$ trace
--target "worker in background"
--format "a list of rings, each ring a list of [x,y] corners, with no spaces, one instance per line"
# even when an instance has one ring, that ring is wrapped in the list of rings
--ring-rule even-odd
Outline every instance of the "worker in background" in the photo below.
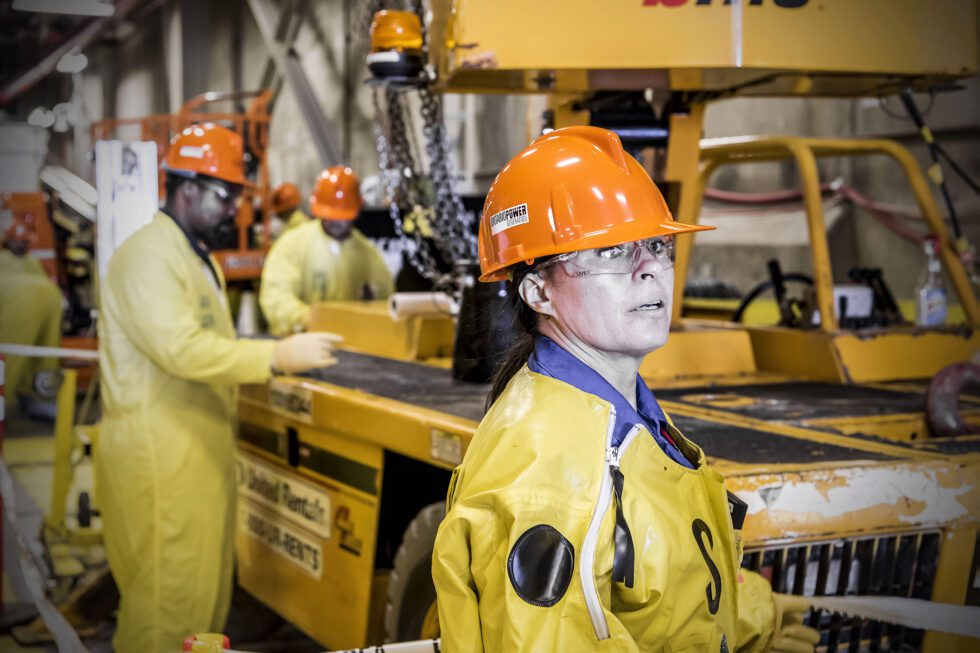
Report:
[[[348,166],[334,166],[325,170],[318,178],[310,202],[311,210],[316,219],[289,231],[273,244],[265,261],[260,288],[260,305],[274,335],[282,335],[306,329],[310,322],[310,303],[331,300],[383,299],[393,292],[392,276],[380,252],[353,224],[362,206],[358,178]]]
[[[270,209],[279,223],[278,227],[274,230],[279,237],[283,233],[310,221],[310,217],[299,208],[300,202],[300,192],[295,183],[285,182],[274,187],[271,199]]]
[[[449,653],[487,651],[812,651],[820,635],[802,624],[806,600],[774,594],[764,578],[741,568],[739,531],[744,513],[734,495],[727,497],[722,477],[708,466],[703,451],[676,428],[637,373],[642,360],[667,341],[673,297],[674,237],[707,228],[674,222],[655,184],[612,132],[594,127],[571,127],[543,135],[505,166],[490,187],[478,235],[483,281],[505,281],[522,331],[492,385],[488,410],[450,484],[447,515],[437,534],[432,563],[443,649]]]
[[[24,224],[5,225],[0,250],[0,343],[47,347],[59,347],[61,339],[61,325],[63,314],[63,298],[60,290],[48,277],[41,263],[29,253],[29,234]],[[58,360],[53,358],[33,358],[7,355],[5,359],[5,389],[8,397],[16,397],[14,404],[25,416],[54,421],[56,410],[54,399],[57,389]]]
[[[301,334],[281,341],[236,339],[225,291],[225,280],[208,247],[226,222],[234,219],[245,181],[242,139],[227,128],[207,123],[189,127],[175,137],[166,154],[166,202],[150,223],[133,234],[112,256],[102,288],[99,329],[103,409],[96,468],[107,558],[121,596],[113,647],[122,653],[177,651],[188,634],[219,630],[224,626],[232,592],[236,483],[235,451],[236,385],[265,382],[274,372],[293,373],[332,364],[332,334]]]

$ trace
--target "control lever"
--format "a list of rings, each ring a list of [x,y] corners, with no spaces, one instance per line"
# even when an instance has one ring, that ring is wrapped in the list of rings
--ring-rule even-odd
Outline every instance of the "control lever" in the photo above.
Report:
[[[780,313],[780,325],[790,327],[799,325],[799,319],[794,310],[794,303],[787,298],[785,280],[779,262],[775,259],[770,259],[767,263],[767,267],[772,285],[773,291]]]

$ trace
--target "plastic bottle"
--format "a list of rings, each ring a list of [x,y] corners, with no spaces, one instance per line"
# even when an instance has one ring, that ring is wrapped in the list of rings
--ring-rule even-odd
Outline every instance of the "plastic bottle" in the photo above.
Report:
[[[947,293],[943,281],[941,265],[938,257],[939,243],[937,238],[929,238],[924,241],[924,249],[927,259],[927,265],[920,278],[917,290],[916,321],[917,325],[926,327],[943,325],[946,321],[948,312],[947,303]]]

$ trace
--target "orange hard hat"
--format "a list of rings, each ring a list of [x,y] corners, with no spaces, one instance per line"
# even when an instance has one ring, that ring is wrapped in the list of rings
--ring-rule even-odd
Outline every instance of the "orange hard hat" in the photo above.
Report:
[[[620,139],[614,132],[596,127],[578,126],[553,131],[538,138],[503,167],[491,185],[483,209],[478,238],[482,282],[508,279],[508,267],[520,262],[531,264],[537,258],[575,251],[609,246],[652,237],[713,229],[674,221],[660,191],[640,164],[623,149]]]
[[[300,191],[296,184],[289,182],[282,182],[273,189],[270,207],[271,211],[275,213],[280,213],[296,207],[300,204]]]
[[[204,175],[242,186],[253,186],[245,177],[244,168],[244,151],[242,138],[234,132],[222,126],[212,123],[201,123],[187,127],[172,139],[164,164],[166,170],[175,174],[189,176]]]
[[[377,52],[387,50],[421,50],[423,41],[421,21],[416,13],[409,11],[384,10],[374,13],[370,29],[370,36],[371,52]]]
[[[333,220],[352,220],[357,217],[362,205],[358,177],[350,167],[338,165],[324,170],[317,179],[313,193],[310,197],[310,205],[312,213],[318,218]]]

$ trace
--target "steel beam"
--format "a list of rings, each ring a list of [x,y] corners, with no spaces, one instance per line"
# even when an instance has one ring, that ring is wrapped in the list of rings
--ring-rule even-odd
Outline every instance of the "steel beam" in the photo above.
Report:
[[[324,166],[334,165],[341,162],[339,144],[335,127],[326,117],[302,67],[297,54],[292,47],[286,47],[277,41],[272,17],[275,13],[270,0],[248,0],[249,6],[271,58],[293,91],[299,107]]]
[[[59,46],[0,90],[0,106],[6,106],[19,96],[31,88],[54,70],[59,60],[74,48],[83,49],[111,24],[122,19],[143,2],[143,0],[119,0],[115,5],[115,11],[113,16],[91,20],[70,36]]]

